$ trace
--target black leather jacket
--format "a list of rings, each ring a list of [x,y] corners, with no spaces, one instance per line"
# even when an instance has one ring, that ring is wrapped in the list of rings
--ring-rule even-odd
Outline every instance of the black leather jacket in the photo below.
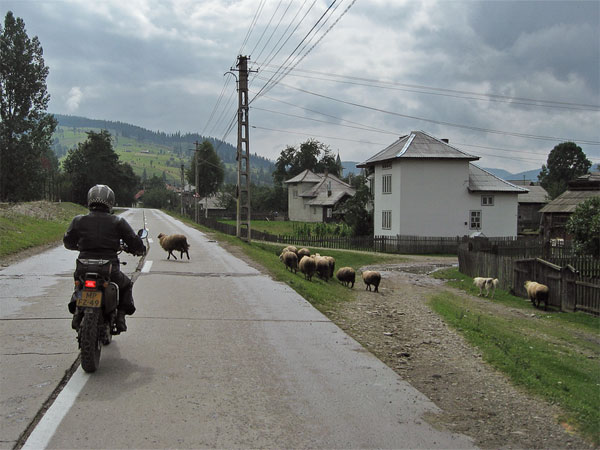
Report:
[[[117,253],[120,249],[120,239],[122,239],[128,247],[128,252],[138,255],[144,254],[146,250],[142,240],[133,230],[127,221],[120,217],[101,210],[93,210],[86,215],[78,215],[72,221],[64,236],[63,241],[65,247],[70,250],[80,250],[79,258],[89,258],[108,259],[114,261],[118,261]]]

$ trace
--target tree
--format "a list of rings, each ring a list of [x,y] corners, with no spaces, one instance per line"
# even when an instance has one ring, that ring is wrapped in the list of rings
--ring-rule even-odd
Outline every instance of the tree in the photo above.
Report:
[[[600,257],[600,197],[596,196],[588,199],[578,205],[566,224],[566,229],[573,237],[577,253],[591,255],[596,257]]]
[[[198,164],[198,186],[195,186],[200,197],[205,197],[216,193],[224,178],[224,169],[223,164],[210,141],[204,140],[200,145],[192,158],[190,167],[186,172],[186,178],[191,185],[196,185],[195,173],[197,162]]]
[[[542,166],[542,170],[538,176],[541,186],[545,188],[552,200],[567,190],[568,182],[588,172],[592,164],[587,158],[581,148],[573,142],[565,142],[555,146],[548,156],[547,164]]]
[[[46,80],[49,70],[44,63],[42,47],[37,37],[28,38],[22,18],[15,18],[12,12],[8,11],[5,17],[4,27],[0,27],[0,201],[20,201],[41,198],[44,194],[44,187],[51,165],[43,165],[43,158],[47,158],[52,136],[57,124],[53,116],[44,112],[47,108],[50,96],[47,92]]]
[[[334,214],[338,213],[343,215],[345,223],[351,227],[355,236],[361,236],[372,235],[374,227],[373,220],[373,214],[367,208],[371,200],[371,194],[365,178],[362,174],[351,178],[350,183],[356,190],[356,194],[351,198],[347,200],[336,208]]]
[[[110,186],[115,193],[117,204],[128,205],[132,204],[134,196],[140,181],[129,164],[119,161],[119,157],[113,149],[111,135],[107,130],[103,130],[98,133],[91,131],[87,132],[88,138],[83,142],[78,144],[77,149],[71,149],[63,162],[63,169],[70,180],[71,190],[71,200],[84,206],[87,202],[87,193],[89,188],[97,184],[105,184]]]
[[[273,180],[276,185],[282,185],[285,180],[292,178],[307,169],[317,173],[324,173],[326,170],[333,175],[340,176],[340,169],[335,158],[328,146],[314,139],[309,139],[300,145],[299,149],[289,146],[281,152],[279,157],[276,162],[273,174]]]

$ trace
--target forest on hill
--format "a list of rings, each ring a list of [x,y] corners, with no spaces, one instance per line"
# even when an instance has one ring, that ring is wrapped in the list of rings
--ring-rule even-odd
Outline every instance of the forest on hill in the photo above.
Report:
[[[74,148],[86,139],[86,131],[108,130],[113,135],[115,150],[124,160],[130,163],[136,174],[143,178],[145,173],[147,177],[161,176],[168,182],[176,185],[180,184],[180,167],[182,163],[188,168],[196,142],[209,141],[225,165],[225,183],[236,183],[237,164],[236,159],[237,150],[233,145],[212,137],[203,136],[197,133],[167,133],[159,131],[153,131],[134,125],[117,121],[91,119],[77,116],[54,114],[59,124],[53,138],[52,148],[59,159],[64,157],[70,149]],[[253,183],[261,185],[271,185],[273,181],[271,175],[274,169],[274,162],[255,153],[251,155],[251,166]],[[144,154],[144,158],[134,157],[125,153]],[[148,159],[152,155],[156,155],[156,158]]]

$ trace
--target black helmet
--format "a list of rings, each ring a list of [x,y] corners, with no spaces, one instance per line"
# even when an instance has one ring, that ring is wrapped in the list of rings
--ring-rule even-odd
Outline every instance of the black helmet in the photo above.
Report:
[[[115,197],[114,193],[110,187],[106,185],[99,185],[92,186],[88,192],[88,209],[95,205],[103,205],[107,207],[111,211],[115,201]]]

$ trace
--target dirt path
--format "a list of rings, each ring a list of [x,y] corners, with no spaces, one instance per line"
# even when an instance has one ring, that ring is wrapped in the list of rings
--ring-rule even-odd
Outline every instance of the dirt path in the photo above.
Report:
[[[447,326],[426,304],[427,299],[442,289],[450,290],[458,295],[467,296],[464,292],[445,287],[443,282],[426,275],[440,265],[456,263],[454,258],[415,258],[412,262],[390,266],[373,267],[383,273],[379,294],[368,292],[360,281],[355,285],[357,301],[341,303],[337,310],[328,312],[332,320],[411,384],[425,394],[443,410],[442,414],[429,416],[427,420],[441,427],[473,437],[477,445],[483,448],[594,448],[589,444],[569,433],[556,421],[561,412],[559,408],[532,397],[511,385],[506,378],[483,361],[480,354],[459,335]],[[481,300],[481,304],[497,309],[495,304]],[[524,314],[513,309],[509,314]]]

